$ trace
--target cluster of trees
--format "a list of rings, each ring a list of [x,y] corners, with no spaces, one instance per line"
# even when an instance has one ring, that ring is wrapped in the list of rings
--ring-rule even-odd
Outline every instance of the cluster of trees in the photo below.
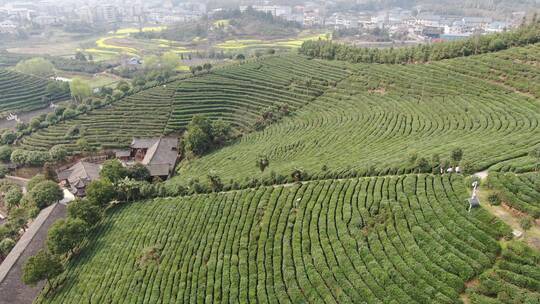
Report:
[[[129,201],[140,198],[140,187],[145,184],[152,185],[146,181],[150,179],[150,174],[147,168],[142,165],[136,165],[130,168],[126,168],[117,160],[109,160],[104,163],[100,175],[100,179],[92,182],[86,187],[86,197],[72,202],[68,207],[68,217],[64,220],[59,220],[53,224],[49,230],[46,243],[47,247],[29,259],[23,268],[23,282],[30,285],[34,285],[43,280],[49,281],[63,271],[63,261],[69,260],[70,256],[74,255],[85,240],[88,231],[99,223],[103,216],[106,208],[115,200]],[[40,202],[46,197],[50,199],[52,195],[49,183],[53,183],[57,187],[56,183],[49,181],[45,181],[35,186],[31,191],[33,199]]]
[[[272,36],[281,36],[295,33],[302,26],[297,22],[289,21],[282,18],[273,16],[270,12],[263,12],[255,10],[251,6],[242,12],[238,9],[232,10],[225,10],[218,12],[212,16],[213,19],[218,20],[226,19],[229,20],[228,26],[236,29],[232,32],[244,34],[256,33],[257,35]],[[217,28],[214,29],[215,35],[220,38],[225,38],[231,31],[227,30],[225,24],[218,24]]]
[[[349,45],[334,43],[326,40],[310,41],[304,42],[299,50],[300,54],[316,58],[342,60],[356,63],[361,62],[368,63],[401,64],[433,61],[493,52],[503,50],[511,47],[528,45],[540,42],[540,21],[534,20],[531,24],[525,25],[514,31],[481,36],[476,36],[463,40],[425,45],[425,44],[412,47],[379,49],[375,48],[360,48]]]
[[[54,65],[49,61],[45,59],[40,57],[39,57],[29,59],[20,61],[15,67],[15,70],[22,73],[34,75],[42,77],[48,77],[54,74]]]
[[[273,108],[270,108],[263,112],[259,118],[255,122],[253,128],[258,131],[262,130],[269,125],[277,121],[290,114],[290,109],[289,111],[288,105],[284,104],[282,105],[278,105]]]
[[[445,173],[447,169],[451,168],[453,169],[461,165],[463,166],[460,168],[462,173],[472,173],[473,169],[470,164],[466,162],[462,162],[463,156],[463,150],[460,148],[455,148],[450,152],[449,159],[441,159],[440,154],[433,154],[431,159],[424,157],[419,157],[417,153],[413,152],[409,154],[409,164],[412,171],[419,173],[434,173],[436,174],[441,172]]]
[[[194,75],[203,71],[209,72],[212,68],[212,64],[208,63],[204,63],[206,64],[195,66],[190,66],[189,68],[191,73]]]
[[[151,39],[163,39],[167,40],[176,41],[190,42],[197,37],[202,38],[206,38],[208,35],[208,30],[210,25],[207,20],[208,19],[204,18],[198,22],[186,22],[175,24],[161,31],[157,31],[141,32],[133,34],[136,38]]]
[[[191,156],[200,156],[217,147],[221,146],[233,138],[233,134],[231,125],[221,120],[211,121],[206,117],[198,115],[194,115],[190,123],[188,124],[186,132],[183,139],[184,147],[185,151]]]
[[[158,81],[163,81],[168,79],[175,75],[176,75],[176,69],[180,63],[180,59],[177,53],[171,52],[166,52],[160,56],[152,55],[144,57],[143,62],[142,68],[145,73],[147,81],[155,80]]]
[[[46,179],[45,175],[36,175],[27,183],[27,193],[24,194],[19,186],[6,180],[0,181],[0,192],[8,209],[8,219],[6,223],[0,227],[0,260],[5,258],[17,240],[27,228],[27,224],[28,220],[37,216],[40,210],[62,199],[63,197],[63,192],[60,188],[57,183],[52,180]]]
[[[77,52],[74,58],[54,57],[47,57],[50,61],[57,69],[65,71],[75,72],[79,72],[92,74],[99,73],[116,66],[112,64],[104,62],[94,62],[91,53],[87,56],[81,52]]]
[[[52,81],[50,82],[49,82],[46,88],[46,94],[48,98],[53,99],[54,99],[58,96],[64,96],[70,93],[70,85],[68,82],[60,81]]]

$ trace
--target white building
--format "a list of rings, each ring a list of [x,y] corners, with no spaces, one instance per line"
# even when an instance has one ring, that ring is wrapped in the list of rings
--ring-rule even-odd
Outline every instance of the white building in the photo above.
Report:
[[[0,22],[0,33],[14,33],[16,30],[18,26],[17,24],[12,21],[8,20]]]

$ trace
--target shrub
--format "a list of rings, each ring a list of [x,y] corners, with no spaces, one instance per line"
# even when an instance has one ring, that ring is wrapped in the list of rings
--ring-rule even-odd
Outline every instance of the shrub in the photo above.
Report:
[[[502,196],[500,192],[493,192],[488,195],[488,202],[492,205],[496,206],[500,205],[502,200]]]

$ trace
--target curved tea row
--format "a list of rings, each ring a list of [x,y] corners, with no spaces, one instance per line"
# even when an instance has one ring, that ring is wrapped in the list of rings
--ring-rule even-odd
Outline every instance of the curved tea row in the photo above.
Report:
[[[48,298],[39,298],[37,303],[72,303],[81,301],[95,303],[199,303],[203,302],[246,303],[265,302],[308,303],[457,303],[465,281],[481,273],[492,265],[499,250],[496,239],[506,232],[498,221],[480,209],[468,214],[464,181],[459,177],[419,175],[406,176],[310,182],[302,185],[269,187],[226,193],[162,199],[131,204],[114,210],[93,234],[89,244],[58,279],[59,289]]]
[[[525,155],[540,143],[540,104],[537,99],[503,85],[456,71],[461,66],[460,59],[422,65],[356,65],[352,75],[299,111],[295,115],[262,131],[249,134],[243,137],[241,142],[191,162],[184,162],[179,171],[180,178],[204,177],[209,171],[214,170],[224,178],[239,180],[268,177],[272,171],[286,176],[299,167],[320,178],[355,175],[373,171],[383,174],[398,174],[415,170],[416,163],[410,162],[411,154],[431,161],[436,154],[442,160],[450,160],[450,151],[460,147],[464,152],[463,163],[475,170],[485,169],[494,164]],[[255,165],[258,155],[267,155],[271,165],[262,175]],[[472,57],[466,60],[476,60],[480,66],[489,61],[499,62],[501,54]],[[527,64],[534,72],[531,81],[540,76],[540,66]],[[511,57],[516,50],[504,54]]]

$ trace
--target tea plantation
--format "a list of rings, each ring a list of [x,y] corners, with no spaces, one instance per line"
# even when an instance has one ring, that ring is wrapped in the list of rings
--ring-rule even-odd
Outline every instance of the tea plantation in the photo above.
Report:
[[[502,201],[512,207],[523,212],[527,213],[535,218],[540,218],[540,172],[531,173],[517,174],[509,173],[504,174],[495,172],[490,174],[488,181],[489,186],[493,189],[498,192]]]
[[[63,144],[75,150],[75,142],[82,135],[92,144],[98,147],[126,146],[134,136],[154,136],[181,130],[191,119],[194,114],[203,114],[214,119],[221,119],[230,123],[235,127],[241,129],[251,128],[259,116],[267,109],[285,105],[292,111],[310,102],[340,80],[348,76],[349,72],[343,63],[333,63],[316,60],[311,60],[293,55],[286,55],[215,70],[211,73],[157,87],[129,96],[109,107],[102,108],[77,118],[39,131],[23,140],[22,147],[29,150],[46,150],[57,144]],[[78,137],[65,136],[74,126],[84,130]]]
[[[29,111],[48,106],[50,101],[68,98],[68,94],[48,96],[46,89],[50,81],[45,79],[16,72],[0,69],[0,116],[6,116],[11,112]]]
[[[513,49],[495,54],[448,60],[424,65],[353,65],[353,74],[300,110],[295,115],[264,130],[246,135],[240,142],[193,161],[185,161],[180,167],[177,179],[180,183],[195,177],[202,179],[213,169],[225,180],[232,179],[241,183],[246,180],[270,178],[272,171],[278,175],[289,176],[293,170],[300,168],[316,178],[331,178],[349,176],[380,174],[399,174],[412,171],[418,166],[418,160],[422,158],[428,161],[430,167],[449,159],[452,149],[460,148],[464,151],[463,162],[470,171],[485,169],[500,162],[525,158],[525,162],[513,162],[513,170],[518,171],[520,167],[530,167],[531,157],[525,157],[540,141],[540,105],[538,98],[540,44]],[[266,155],[270,164],[263,174],[255,164],[259,155]],[[461,60],[468,60],[474,68],[466,68]],[[496,71],[477,74],[476,71],[496,69]],[[503,68],[510,62],[514,65],[512,69]],[[498,72],[500,81],[491,78]]]
[[[467,195],[463,178],[456,176],[407,175],[403,176],[308,182],[302,185],[266,187],[226,193],[154,200],[135,203],[115,209],[91,236],[89,244],[58,279],[59,289],[37,303],[211,303],[215,302],[238,303],[304,303],[458,303],[466,281],[482,273],[492,265],[500,250],[497,239],[509,233],[506,227],[480,208],[468,214],[465,199]]]

